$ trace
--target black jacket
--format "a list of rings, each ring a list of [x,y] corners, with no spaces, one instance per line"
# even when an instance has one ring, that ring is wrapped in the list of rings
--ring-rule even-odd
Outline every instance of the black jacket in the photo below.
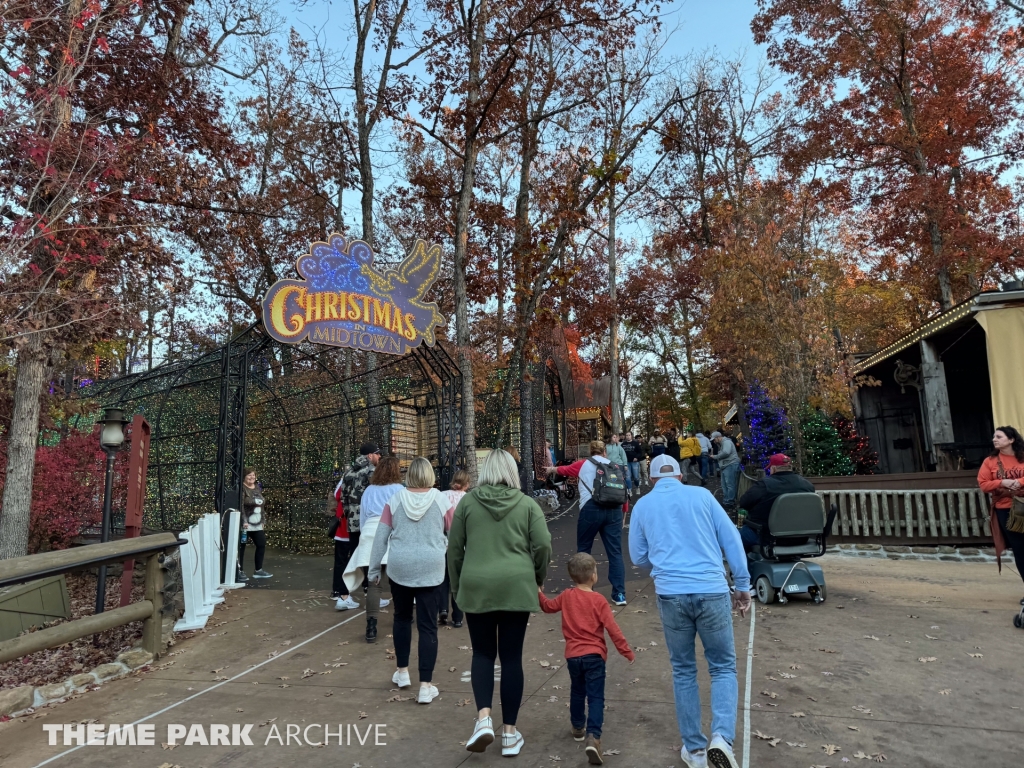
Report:
[[[739,507],[747,511],[746,520],[762,525],[767,523],[770,511],[775,499],[784,494],[790,493],[815,492],[814,486],[807,480],[793,471],[783,471],[767,477],[754,483],[739,500]]]

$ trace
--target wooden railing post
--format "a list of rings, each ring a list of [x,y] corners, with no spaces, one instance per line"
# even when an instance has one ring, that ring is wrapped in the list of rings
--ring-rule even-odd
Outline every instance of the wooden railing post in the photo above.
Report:
[[[151,602],[153,607],[151,615],[144,621],[142,642],[143,648],[152,654],[154,661],[163,653],[162,631],[164,576],[163,568],[164,552],[150,554],[146,561],[145,584],[145,599]]]

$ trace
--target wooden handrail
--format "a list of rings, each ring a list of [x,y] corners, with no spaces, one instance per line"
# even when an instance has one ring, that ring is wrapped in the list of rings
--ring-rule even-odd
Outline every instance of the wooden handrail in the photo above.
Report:
[[[95,544],[67,550],[55,551],[0,561],[0,587],[19,584],[38,579],[137,558],[146,561],[145,598],[136,603],[22,635],[0,643],[0,663],[43,650],[56,647],[90,635],[135,621],[144,620],[142,645],[155,659],[162,653],[163,560],[168,552],[182,543],[172,532]]]
[[[58,550],[0,561],[0,588],[19,584],[50,576],[54,576],[107,564],[122,562],[128,559],[139,558],[184,544],[171,532],[152,535],[103,543],[97,543],[65,550]]]

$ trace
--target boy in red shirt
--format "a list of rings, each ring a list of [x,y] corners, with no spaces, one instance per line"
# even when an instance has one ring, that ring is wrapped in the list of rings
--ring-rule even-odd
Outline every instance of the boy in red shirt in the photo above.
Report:
[[[633,663],[635,656],[617,623],[604,596],[594,592],[593,588],[598,579],[596,562],[590,554],[580,552],[572,556],[568,564],[568,572],[576,587],[565,590],[553,600],[546,598],[542,588],[538,589],[541,608],[546,613],[562,612],[562,631],[566,642],[565,655],[571,681],[570,714],[573,738],[577,741],[586,741],[585,751],[591,765],[602,765],[600,737],[602,733],[607,651],[605,636],[606,630],[619,653]]]

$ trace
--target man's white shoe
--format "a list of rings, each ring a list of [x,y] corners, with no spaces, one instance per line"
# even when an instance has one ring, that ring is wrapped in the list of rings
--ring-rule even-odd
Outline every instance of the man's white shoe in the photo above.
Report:
[[[382,608],[387,607],[390,603],[390,599],[381,598],[380,603],[380,607]]]
[[[425,688],[421,686],[417,697],[417,704],[430,704],[433,700],[439,696],[439,692],[435,685],[430,685]]]
[[[720,735],[714,734],[707,751],[707,763],[710,768],[738,768],[735,756],[731,747]]]
[[[517,756],[520,752],[525,742],[521,733],[516,730],[511,734],[502,732],[502,757],[510,757]]]
[[[466,745],[466,750],[472,752],[480,753],[485,751],[487,747],[494,741],[494,735],[491,717],[486,717],[476,721],[473,733]]]
[[[400,688],[409,687],[411,684],[410,675],[407,669],[406,671],[396,670],[391,681]]]
[[[359,604],[351,598],[351,594],[337,598],[335,608],[340,611],[354,609],[359,609]]]
[[[708,764],[705,750],[698,750],[691,753],[684,747],[681,748],[681,757],[684,764],[689,768],[708,768]]]

